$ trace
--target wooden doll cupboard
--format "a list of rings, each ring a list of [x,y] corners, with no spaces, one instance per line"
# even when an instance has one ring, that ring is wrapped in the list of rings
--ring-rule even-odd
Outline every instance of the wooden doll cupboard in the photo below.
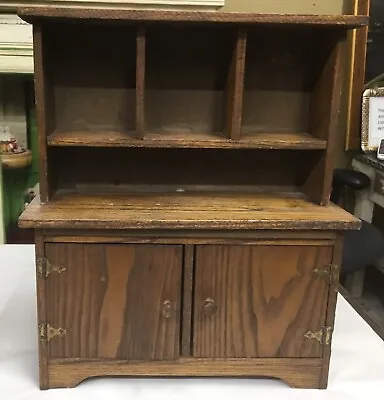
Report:
[[[91,10],[49,7],[20,9],[19,16],[33,24],[36,98],[40,149],[41,193],[20,217],[20,226],[35,229],[40,372],[40,388],[71,387],[90,376],[264,376],[281,378],[294,387],[326,388],[343,237],[344,230],[359,229],[359,221],[329,201],[343,74],[343,44],[347,31],[367,24],[366,16],[325,16],[269,15],[205,12]]]

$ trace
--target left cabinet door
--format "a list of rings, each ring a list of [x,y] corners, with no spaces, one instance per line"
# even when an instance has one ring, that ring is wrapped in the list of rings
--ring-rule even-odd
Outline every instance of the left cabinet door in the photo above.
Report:
[[[51,267],[52,272],[46,278],[46,321],[52,334],[48,343],[48,357],[55,358],[144,360],[171,360],[179,357],[182,253],[182,246],[172,245],[147,245],[48,243],[45,248],[47,262]]]

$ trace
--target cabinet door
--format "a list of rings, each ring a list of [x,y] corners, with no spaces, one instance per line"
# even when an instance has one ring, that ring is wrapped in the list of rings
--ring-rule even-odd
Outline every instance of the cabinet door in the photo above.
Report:
[[[193,336],[193,355],[197,357],[322,357],[322,345],[316,340],[304,337],[309,331],[316,332],[322,329],[325,322],[329,286],[324,279],[314,274],[315,268],[330,268],[333,247],[278,245],[243,246],[213,245],[203,245],[196,248]]]
[[[53,272],[46,278],[46,296],[47,322],[55,329],[61,328],[66,330],[65,335],[53,337],[48,343],[48,353],[49,357],[74,358],[112,358],[134,360],[166,360],[178,357],[179,349],[182,250],[181,246],[122,245],[82,244],[53,244],[46,244],[46,257],[53,266],[65,269],[61,273]]]

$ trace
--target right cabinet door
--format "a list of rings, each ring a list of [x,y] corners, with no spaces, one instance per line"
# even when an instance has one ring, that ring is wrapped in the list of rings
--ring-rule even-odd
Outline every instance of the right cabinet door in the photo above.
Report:
[[[201,245],[196,247],[193,324],[193,356],[205,358],[290,357],[322,357],[323,345],[317,339],[305,337],[310,332],[315,333],[321,331],[325,323],[326,318],[329,284],[317,271],[325,271],[331,267],[333,246],[299,245]]]

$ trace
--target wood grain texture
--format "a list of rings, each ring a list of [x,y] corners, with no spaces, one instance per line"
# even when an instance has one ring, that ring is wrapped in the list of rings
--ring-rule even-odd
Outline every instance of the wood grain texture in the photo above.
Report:
[[[52,147],[50,150],[54,161],[57,178],[58,189],[81,191],[87,190],[96,193],[111,192],[118,193],[127,192],[124,188],[131,185],[150,186],[172,185],[175,189],[186,188],[187,192],[191,187],[198,188],[203,186],[205,191],[208,186],[219,192],[223,186],[259,188],[265,191],[299,191],[321,156],[323,151],[302,151],[299,157],[297,151],[286,149],[279,151],[256,149],[207,149],[185,148],[106,148],[74,147]],[[68,168],[68,160],[71,160],[71,168]]]
[[[224,130],[225,112],[225,97],[224,93],[227,85],[228,73],[237,37],[237,30],[227,26],[153,24],[148,26],[146,38],[147,44],[146,65],[146,99],[145,110],[146,128],[148,132],[161,135],[176,132],[184,133],[190,136],[196,133],[210,133],[214,135],[222,134]]]
[[[346,136],[345,150],[361,150],[361,120],[362,94],[364,90],[367,44],[368,30],[368,26],[365,27],[348,32],[348,45],[351,51],[351,69],[349,75],[349,80],[347,86],[347,91],[349,95],[348,101]],[[355,13],[361,15],[370,15],[370,0],[354,0],[355,6]]]
[[[42,205],[37,196],[19,218],[19,226],[27,228],[72,228],[95,229],[248,229],[276,229],[303,230],[307,229],[332,230],[357,229],[361,226],[360,220],[333,204],[326,207],[313,204],[300,194],[292,194],[212,193],[169,193],[159,194],[144,193],[138,194],[112,195],[58,194],[52,202]]]
[[[317,165],[311,172],[304,186],[304,192],[313,200],[322,205],[327,205],[330,200],[334,165],[335,159],[336,141],[338,133],[338,125],[340,108],[343,67],[342,59],[343,51],[343,43],[344,37],[335,37],[336,43],[330,54],[329,58],[316,85],[311,104],[310,129],[310,133],[314,136],[320,139],[327,140],[327,148],[321,159]]]
[[[314,276],[314,268],[329,269],[332,253],[332,247],[256,246],[209,246],[196,246],[196,272],[193,335],[193,356],[198,357],[216,358],[279,357],[321,357],[323,352],[322,344],[314,340],[308,340],[304,336],[308,331],[317,332],[324,326],[326,314],[328,286],[324,279]]]
[[[323,15],[291,15],[244,13],[202,12],[175,11],[131,10],[96,9],[85,9],[65,7],[61,8],[49,7],[44,8],[40,7],[23,7],[18,10],[18,15],[25,21],[30,22],[44,18],[96,19],[111,20],[154,21],[191,22],[233,23],[287,24],[302,25],[317,25],[325,27],[355,28],[356,27],[367,25],[368,21],[368,16],[336,15],[329,16]]]
[[[144,26],[139,26],[137,34],[137,44],[136,67],[136,137],[143,140],[145,128],[145,80],[146,58],[146,30]],[[121,139],[123,135],[119,135]],[[108,137],[112,136],[109,133]]]
[[[330,286],[327,307],[326,326],[334,328],[336,306],[337,302],[337,298],[339,285],[339,276],[335,275],[333,280]],[[329,345],[324,347],[322,371],[320,379],[320,388],[326,389],[328,385],[329,369],[331,356],[332,344],[332,335],[331,340]],[[344,237],[340,235],[334,247],[332,263],[335,266],[341,267],[342,260],[343,256],[343,245]]]
[[[237,32],[237,37],[232,56],[228,77],[226,93],[226,115],[225,113],[226,122],[223,130],[226,132],[225,136],[234,139],[240,139],[241,128],[242,108],[244,84],[245,64],[247,36],[247,30],[243,28],[239,28]]]
[[[46,283],[45,279],[41,277],[37,267],[36,270],[37,313],[37,319],[38,325],[46,323],[47,319],[47,312]],[[39,333],[38,331],[38,343],[39,365],[39,381],[40,389],[46,389],[49,387],[48,374],[48,355],[47,342],[40,340]],[[45,257],[44,238],[42,230],[36,228],[35,233],[35,251],[36,261]]]
[[[114,131],[132,133],[135,129],[136,89],[136,46],[137,28],[130,26],[117,24],[112,26],[86,24],[48,23],[44,25],[45,49],[44,53],[47,64],[47,70],[52,76],[49,89],[54,93],[54,100],[50,106],[54,108],[55,130],[63,132],[84,131],[89,133]],[[52,117],[51,111],[47,108],[45,116]],[[52,129],[48,134],[54,133]]]
[[[321,359],[256,359],[252,360],[240,359],[217,360],[197,359],[180,359],[172,363],[160,362],[143,363],[96,360],[50,360],[49,370],[50,388],[74,387],[87,378],[97,376],[149,376],[161,377],[165,376],[210,377],[274,377],[282,379],[292,387],[299,388],[317,388],[321,371]]]
[[[138,235],[136,236],[130,236],[126,234],[122,236],[113,235],[97,235],[97,233],[92,236],[81,236],[77,231],[72,232],[72,236],[55,236],[47,237],[46,241],[52,243],[77,243],[81,242],[88,243],[107,243],[140,244],[182,244],[186,245],[203,244],[237,244],[250,245],[254,244],[267,245],[271,245],[276,244],[276,239],[265,240],[261,239],[256,239],[257,235],[257,231],[250,231],[256,236],[252,239],[247,239],[244,235],[243,237],[236,232],[228,232],[227,238],[218,238],[201,235],[201,237],[186,234],[184,238],[180,231],[177,235],[168,235],[163,238],[157,236],[157,231],[150,230],[148,237]],[[299,245],[307,246],[320,245],[333,245],[333,240],[303,240],[293,239],[289,240],[283,239],[279,239],[279,244],[290,246]]]
[[[53,187],[51,187],[50,176],[53,172],[48,170],[48,161],[46,139],[48,135],[52,132],[54,128],[53,121],[54,117],[52,108],[53,100],[51,90],[49,87],[48,76],[44,54],[44,48],[43,29],[40,24],[35,24],[33,28],[34,58],[35,90],[36,111],[38,134],[39,158],[39,180],[41,201],[46,202],[50,199],[53,191]]]
[[[303,245],[306,243],[316,245],[334,243],[338,236],[338,233],[333,231],[295,231],[257,230],[238,230],[234,231],[226,230],[206,230],[202,231],[180,230],[139,230],[135,229],[127,230],[107,230],[99,229],[95,230],[83,229],[81,231],[68,229],[43,229],[44,236],[46,242],[64,242],[68,241],[89,242],[95,241],[100,243],[104,240],[108,242],[112,240],[127,242],[131,240],[143,241],[156,239],[161,240],[172,240],[176,244],[187,244],[194,240],[198,243],[204,244],[222,242],[217,244],[254,244],[260,241],[265,245],[277,239],[284,244],[294,243]]]
[[[93,132],[71,131],[73,132],[56,131],[48,137],[47,142],[49,146],[78,146],[101,147],[132,147],[163,148],[210,148],[245,149],[249,148],[254,149],[279,149],[320,150],[325,149],[327,144],[325,140],[318,139],[306,133],[277,133],[269,132],[248,134],[236,141],[232,141],[219,134],[201,133],[192,133],[178,132],[157,134],[155,133],[145,133],[143,139],[145,140],[137,140],[132,132]],[[239,104],[233,106],[237,109]],[[232,131],[236,130],[233,126]]]
[[[65,244],[46,244],[46,256],[52,264],[68,268],[63,273],[50,275],[47,280],[47,318],[52,326],[66,329],[66,335],[52,339],[48,346],[49,357],[68,358],[93,358],[129,360],[171,360],[179,356],[180,321],[180,300],[182,253],[180,246]]]
[[[320,71],[322,60],[321,47],[328,42],[330,33],[321,31],[312,27],[292,27],[284,25],[260,27],[258,24],[248,29],[242,123],[242,135],[247,138],[250,134],[254,137],[261,133],[268,132],[280,133],[282,140],[293,133],[308,132],[309,120],[309,105],[315,81]],[[304,36],[308,40],[301,40]]]
[[[195,247],[189,244],[184,246],[183,280],[183,286],[182,291],[183,295],[182,310],[182,323],[181,346],[181,356],[186,357],[191,357],[192,339],[191,333],[192,321],[193,297],[194,264],[194,251]]]

